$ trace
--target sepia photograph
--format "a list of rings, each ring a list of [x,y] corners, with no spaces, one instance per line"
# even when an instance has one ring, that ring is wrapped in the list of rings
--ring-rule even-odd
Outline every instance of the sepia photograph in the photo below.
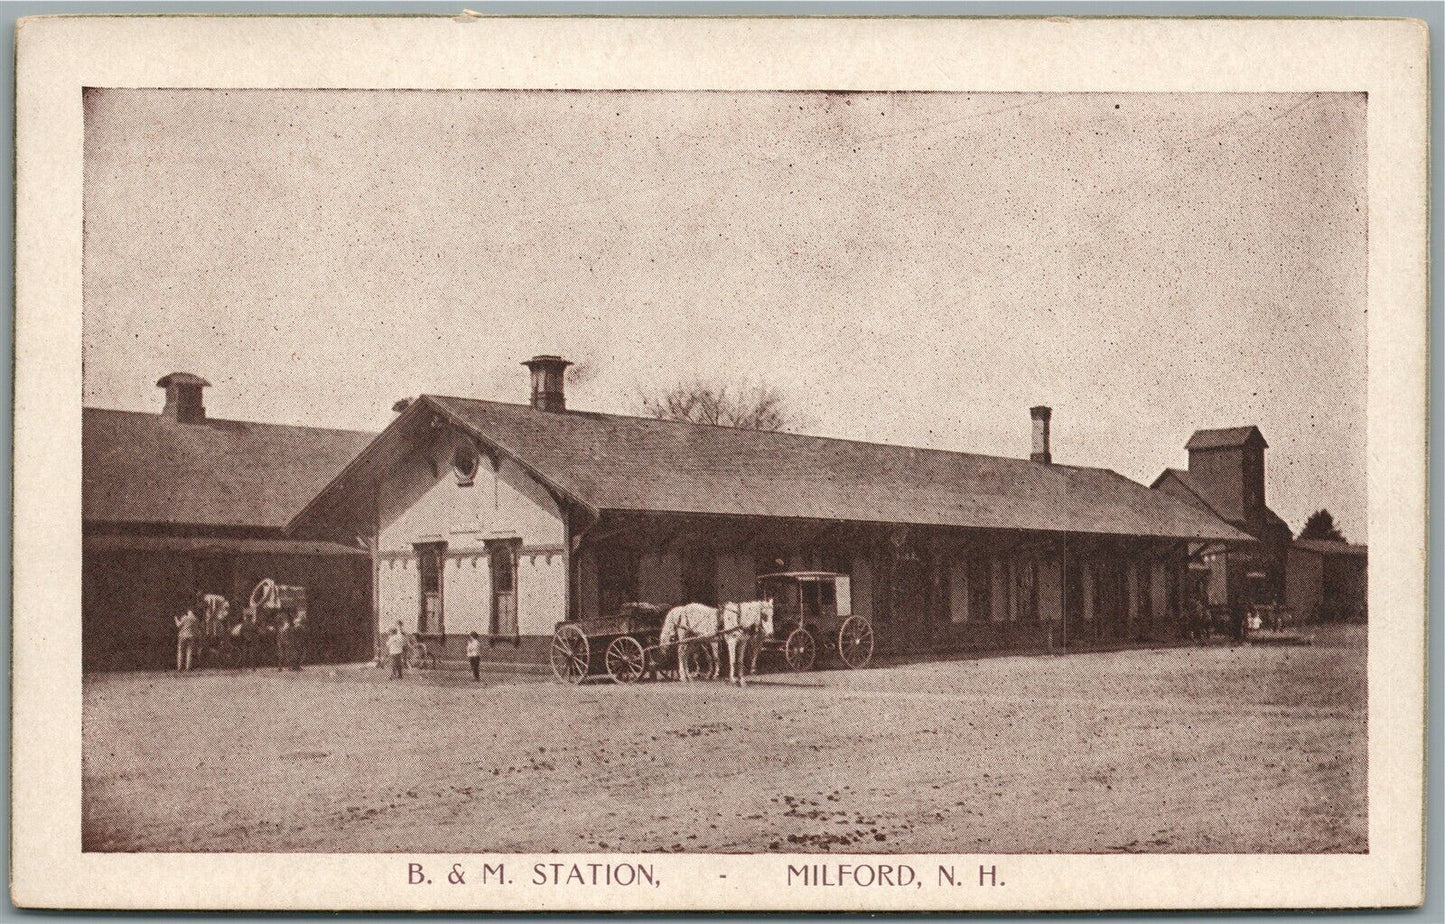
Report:
[[[1366,852],[1365,169],[1364,94],[1103,94],[251,91],[90,89],[85,96],[84,429],[84,849],[101,851],[732,852]]]
[[[1404,22],[1238,23],[491,19],[470,15],[408,19],[51,19],[28,25],[18,40],[16,604],[14,756],[18,904],[35,907],[345,910],[1077,910],[1410,904],[1419,884],[1424,512],[1423,206],[1409,164],[1423,146],[1423,40]],[[1175,42],[1173,71],[1132,52]],[[268,899],[256,882],[293,881]]]

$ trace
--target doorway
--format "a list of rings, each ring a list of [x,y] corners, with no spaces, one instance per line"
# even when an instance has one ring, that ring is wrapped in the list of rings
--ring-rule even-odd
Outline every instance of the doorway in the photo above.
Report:
[[[419,543],[414,547],[418,558],[419,590],[419,607],[417,625],[417,634],[445,636],[443,586],[443,571],[446,542]]]
[[[891,650],[903,652],[914,652],[926,650],[931,646],[931,577],[924,561],[916,555],[903,554],[898,557],[892,570],[891,619]]]
[[[485,542],[488,554],[491,583],[491,610],[489,622],[490,641],[494,644],[500,640],[520,644],[517,599],[517,555],[521,540],[510,539]]]

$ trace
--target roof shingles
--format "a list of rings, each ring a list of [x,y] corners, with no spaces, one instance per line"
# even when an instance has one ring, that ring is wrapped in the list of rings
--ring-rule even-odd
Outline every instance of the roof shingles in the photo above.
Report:
[[[1248,539],[1223,521],[1178,499],[1146,488],[1109,470],[1037,463],[1026,460],[582,412],[548,413],[527,406],[459,398],[423,396],[428,406],[522,461],[557,488],[595,509],[755,516],[1222,540]]]
[[[83,520],[95,522],[244,527],[282,529],[326,484],[372,440],[374,433],[210,419],[193,425],[156,414],[87,408],[83,412]]]

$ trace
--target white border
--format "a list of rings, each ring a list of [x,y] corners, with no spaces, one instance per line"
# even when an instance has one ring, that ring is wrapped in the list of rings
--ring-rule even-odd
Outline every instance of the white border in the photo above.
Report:
[[[119,908],[460,909],[1082,909],[1377,906],[1422,901],[1426,473],[1427,35],[1423,23],[1399,20],[1023,19],[719,19],[120,17],[30,18],[17,29],[17,135],[12,896],[22,906]],[[199,87],[818,89],[1025,91],[1367,91],[1368,103],[1369,273],[1368,497],[1370,560],[1369,854],[1317,856],[1130,855],[912,858],[922,872],[942,862],[997,865],[1007,888],[889,890],[784,888],[784,856],[652,856],[664,884],[653,890],[529,887],[525,857],[506,857],[518,883],[505,889],[407,887],[404,858],[384,855],[121,855],[80,853],[80,431],[82,86]],[[435,863],[498,861],[498,857],[436,857]]]

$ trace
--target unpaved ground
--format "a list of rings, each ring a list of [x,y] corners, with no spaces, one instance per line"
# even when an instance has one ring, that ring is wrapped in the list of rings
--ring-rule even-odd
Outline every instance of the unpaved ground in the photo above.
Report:
[[[88,675],[84,695],[84,843],[87,850],[434,852],[614,851],[1079,852],[1328,852],[1366,849],[1364,629],[1352,628],[1309,647],[1224,647],[964,660],[844,672],[764,676],[743,691],[720,684],[562,685],[541,678],[495,677],[480,686],[461,673],[431,672],[394,683],[376,668],[309,669],[302,673]]]

